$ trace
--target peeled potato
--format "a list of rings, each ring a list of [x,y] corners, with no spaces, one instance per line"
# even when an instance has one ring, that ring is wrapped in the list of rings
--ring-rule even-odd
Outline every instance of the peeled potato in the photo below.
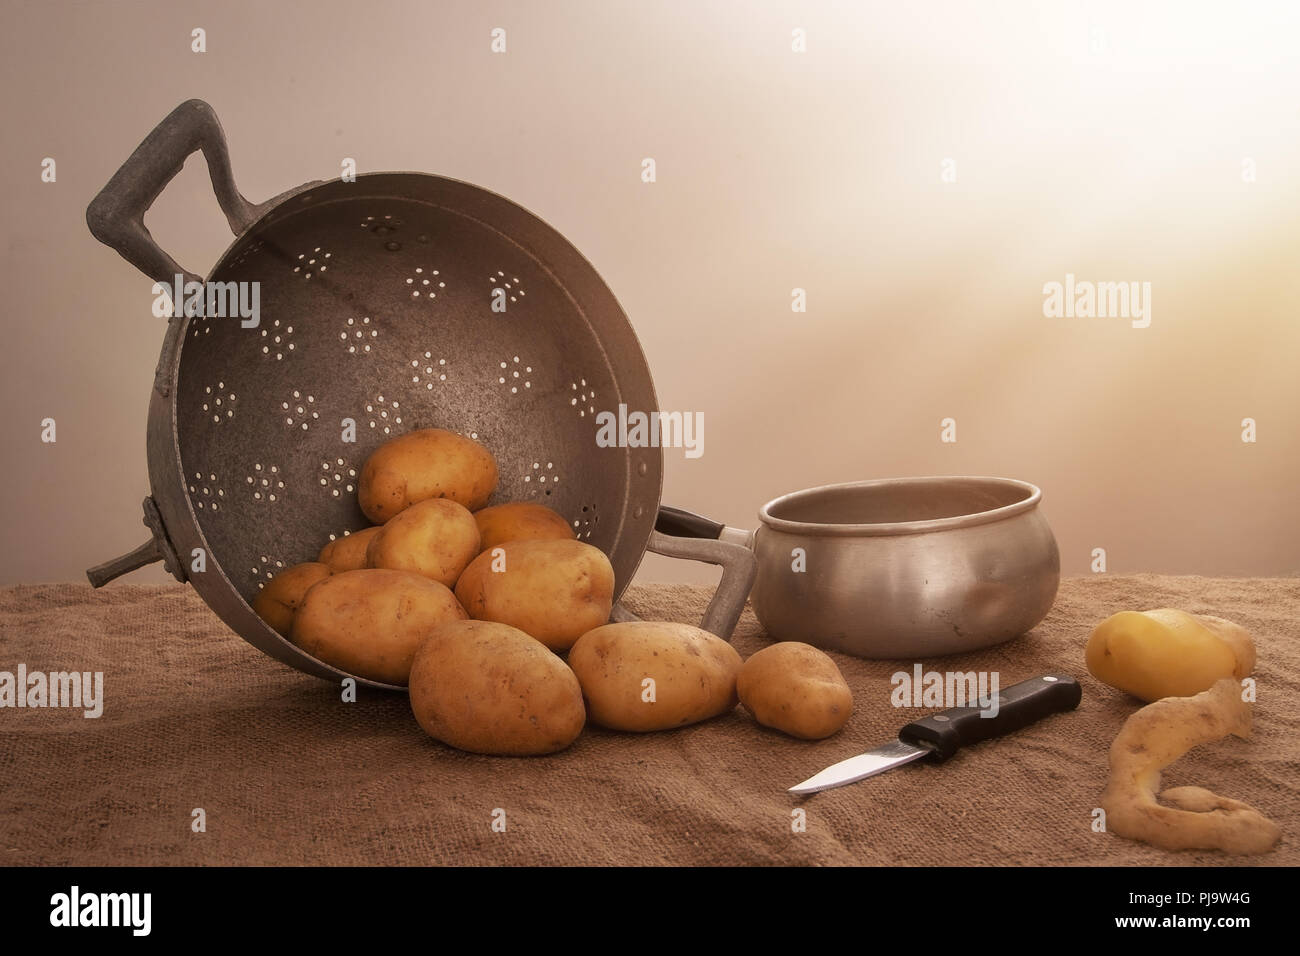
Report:
[[[611,614],[615,578],[612,566],[605,554],[595,547],[576,540],[525,540],[508,542],[483,551],[465,569],[456,585],[456,595],[472,618],[507,624],[520,629],[553,650],[567,650],[583,633],[606,622]]]
[[[493,457],[484,446],[468,438],[442,429],[431,428],[408,432],[383,444],[372,453],[363,466],[358,483],[358,500],[363,513],[376,524],[382,524],[412,504],[432,498],[447,498],[472,511],[485,506],[498,483],[498,469]]]
[[[479,532],[473,516],[466,508],[448,499],[427,499],[410,506],[384,524],[371,539],[367,551],[368,567],[410,571],[422,575],[452,588],[464,569],[479,552]]]
[[[481,754],[517,756],[545,754],[564,749],[578,737],[586,721],[582,693],[576,676],[560,658],[522,631],[496,622],[467,620],[448,623],[434,630],[420,645],[411,668],[409,686],[411,706],[418,723],[432,737],[458,749]]]
[[[759,723],[801,739],[814,740],[828,737],[837,732],[851,716],[853,706],[852,693],[834,661],[822,651],[802,642],[781,642],[762,649],[746,660],[737,677],[737,689],[740,701]]]
[[[311,562],[293,566],[274,576],[259,593],[252,604],[253,609],[266,623],[283,636],[289,635],[295,614],[310,589],[331,574],[330,568],[323,563]]]
[[[442,624],[467,617],[448,587],[413,572],[383,569],[360,569],[329,576],[310,590],[294,618],[290,640],[312,656],[347,673],[384,683],[406,685],[414,656],[420,642]]]
[[[481,540],[479,549],[484,550],[509,541],[547,539],[573,539],[575,535],[567,520],[548,507],[530,502],[513,502],[492,506],[475,512],[474,517],[479,529]]]
[[[736,682],[742,663],[739,653],[724,640],[697,627],[680,623],[636,621],[603,625],[586,633],[572,646],[568,660],[581,685],[591,721],[614,730],[647,732],[681,727],[728,712],[737,704]]]
[[[1191,697],[1208,689],[1224,677],[1245,678],[1254,671],[1255,647],[1249,633],[1234,623],[1221,618],[1165,608],[1142,612],[1122,611],[1106,619],[1092,632],[1084,652],[1088,671],[1102,681],[1150,703],[1165,697]]]
[[[328,566],[333,574],[367,567],[366,558],[366,550],[371,540],[381,527],[371,527],[342,536],[326,544],[316,560]]]

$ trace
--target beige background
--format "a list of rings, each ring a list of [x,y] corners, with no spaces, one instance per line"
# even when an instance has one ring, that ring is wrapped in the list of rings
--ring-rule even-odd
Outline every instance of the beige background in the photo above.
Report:
[[[668,451],[664,500],[746,527],[766,499],[809,485],[891,475],[977,473],[1020,477],[1041,485],[1067,573],[1086,573],[1092,547],[1107,548],[1111,570],[1258,576],[1300,574],[1300,375],[1300,166],[1297,162],[1300,14],[1293,5],[1108,4],[448,3],[9,3],[1,45],[4,348],[0,350],[2,583],[79,579],[83,568],[142,542],[145,407],[163,326],[148,313],[148,283],[85,230],[84,207],[148,130],[185,97],[207,98],[223,118],[241,191],[256,202],[306,180],[338,176],[341,157],[356,157],[361,170],[418,169],[472,181],[504,194],[544,217],[588,256],[616,293],[642,338],[664,409],[705,412],[706,455],[696,461]],[[192,159],[147,219],[156,237],[187,268],[205,273],[230,241],[200,160]],[[1041,287],[1070,271],[1082,279],[1151,281],[1154,321],[1142,330],[1121,319],[1045,319]],[[641,579],[708,579],[709,570],[652,557]],[[489,30],[507,28],[509,53],[489,53]],[[58,444],[41,444],[39,421],[57,418]],[[958,443],[940,443],[940,419],[957,419]],[[192,27],[207,29],[208,53],[189,52]],[[808,313],[790,312],[791,288],[807,288]],[[40,160],[57,159],[58,183],[40,183]],[[639,182],[644,156],[658,160],[658,183]],[[1245,416],[1258,420],[1258,444],[1239,440]],[[792,28],[807,30],[808,53],[790,52]],[[957,182],[940,181],[944,159],[955,160]],[[1242,182],[1244,159],[1255,162],[1257,182]],[[156,568],[131,580],[162,580]]]

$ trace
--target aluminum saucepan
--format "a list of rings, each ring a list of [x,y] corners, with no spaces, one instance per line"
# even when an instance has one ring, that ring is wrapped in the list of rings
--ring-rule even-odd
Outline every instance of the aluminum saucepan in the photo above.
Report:
[[[885,479],[824,486],[784,495],[763,506],[757,531],[734,529],[680,509],[661,507],[656,527],[663,534],[714,538],[744,544],[754,550],[759,568],[751,597],[755,614],[773,640],[803,642],[861,657],[916,659],[971,651],[1005,641],[1032,629],[1051,609],[1059,582],[1059,552],[1053,535],[1040,509],[1041,489],[1027,482],[995,477],[921,477]]]

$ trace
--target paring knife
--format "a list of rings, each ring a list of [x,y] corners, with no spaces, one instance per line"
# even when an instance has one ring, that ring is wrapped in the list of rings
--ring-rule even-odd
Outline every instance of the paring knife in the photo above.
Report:
[[[1040,676],[1014,685],[999,692],[997,714],[989,717],[981,716],[985,709],[978,704],[954,708],[925,717],[902,728],[895,741],[835,764],[788,790],[792,793],[806,794],[849,784],[884,772],[900,765],[925,758],[937,763],[947,760],[963,746],[1011,733],[1050,715],[1075,709],[1081,700],[1081,688],[1075,679],[1067,675],[1054,674]]]

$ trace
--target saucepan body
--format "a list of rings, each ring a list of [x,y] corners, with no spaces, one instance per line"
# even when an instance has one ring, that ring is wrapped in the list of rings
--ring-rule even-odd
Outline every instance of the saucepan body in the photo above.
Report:
[[[810,488],[777,498],[761,508],[759,528],[752,533],[718,525],[672,509],[661,509],[660,528],[671,533],[710,534],[728,540],[748,542],[757,557],[757,575],[750,599],[756,615],[772,640],[801,642],[861,657],[914,660],[976,650],[1025,634],[1045,617],[1052,606],[1060,579],[1057,543],[1040,508],[1041,490],[1028,482],[996,477],[943,476],[882,479]]]

